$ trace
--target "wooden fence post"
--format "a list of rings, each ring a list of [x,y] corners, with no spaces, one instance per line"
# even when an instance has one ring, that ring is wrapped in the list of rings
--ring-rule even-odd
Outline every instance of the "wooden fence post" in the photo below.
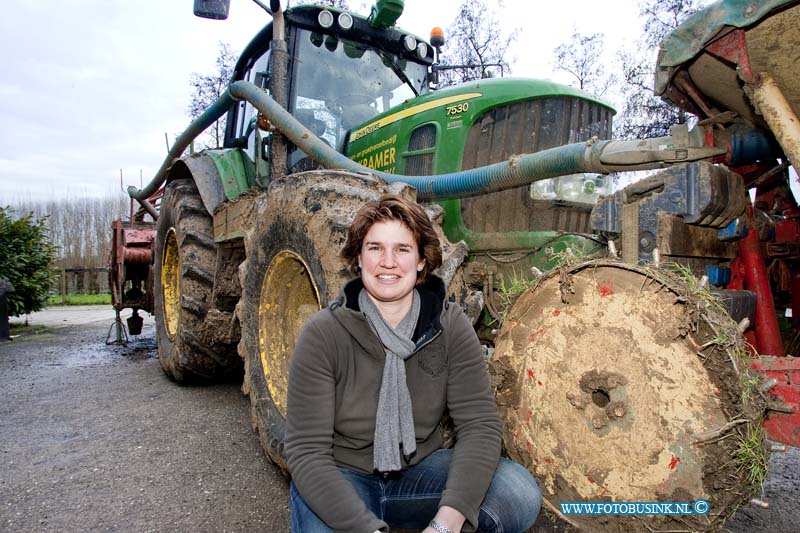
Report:
[[[61,274],[61,301],[62,305],[66,305],[66,269],[62,263]]]

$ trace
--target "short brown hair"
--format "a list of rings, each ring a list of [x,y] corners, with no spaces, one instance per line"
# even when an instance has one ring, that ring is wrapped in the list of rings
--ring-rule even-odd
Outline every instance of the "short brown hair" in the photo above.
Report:
[[[427,275],[438,268],[442,262],[440,243],[432,225],[425,211],[421,206],[398,195],[390,194],[383,196],[376,201],[372,201],[358,211],[353,222],[348,229],[347,239],[341,253],[341,257],[349,271],[356,277],[360,274],[358,259],[365,238],[372,225],[378,222],[399,221],[410,230],[414,238],[421,257],[425,262],[422,271],[418,273],[416,285],[421,285],[426,281]]]

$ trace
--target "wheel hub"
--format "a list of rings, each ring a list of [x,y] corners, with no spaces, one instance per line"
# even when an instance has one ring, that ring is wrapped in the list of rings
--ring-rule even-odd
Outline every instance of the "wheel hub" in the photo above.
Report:
[[[617,420],[623,419],[629,410],[626,386],[628,382],[626,378],[620,374],[592,369],[581,376],[577,383],[576,390],[566,392],[566,398],[573,407],[585,413],[587,420],[595,430],[599,430],[606,427],[611,423]]]

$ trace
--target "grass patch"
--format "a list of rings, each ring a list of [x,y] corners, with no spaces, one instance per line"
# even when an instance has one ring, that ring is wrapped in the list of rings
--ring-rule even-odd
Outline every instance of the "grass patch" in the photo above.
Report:
[[[756,421],[759,423],[749,423],[745,434],[739,438],[736,454],[736,460],[738,465],[737,471],[745,473],[747,482],[752,484],[756,487],[761,488],[767,477],[768,471],[768,461],[764,443],[766,436],[760,421]]]
[[[22,335],[31,335],[43,332],[47,330],[47,326],[41,325],[27,325],[23,323],[11,323],[9,326],[9,332],[12,337]]]
[[[46,306],[71,305],[111,305],[111,295],[107,293],[103,294],[75,294],[67,295],[63,301],[61,295],[56,295],[49,297]]]
[[[500,299],[501,306],[505,309],[509,308],[519,296],[520,296],[529,288],[535,284],[537,278],[530,279],[526,279],[522,274],[517,272],[516,269],[512,269],[512,274],[509,276],[499,275],[497,294]]]
[[[758,387],[760,383],[760,378],[756,375],[750,375],[749,372],[743,372],[740,376],[740,380],[742,388],[742,402],[745,403],[749,402],[753,398],[754,398],[758,391]]]
[[[511,274],[504,273],[499,275],[497,279],[497,287],[493,292],[493,297],[487,298],[486,309],[490,318],[487,324],[493,327],[499,327],[505,322],[506,316],[511,307],[518,298],[532,286],[537,282],[538,276],[528,279],[520,272],[518,273],[516,269],[512,268]]]
[[[690,294],[698,298],[714,309],[727,315],[727,311],[719,298],[712,294],[708,283],[701,285],[701,278],[697,277],[690,267],[677,263],[667,263],[664,268],[669,269],[678,280],[682,281],[687,288]]]
[[[580,242],[568,247],[561,251],[554,252],[550,259],[551,268],[566,267],[570,267],[587,261],[599,255],[596,247],[585,242]]]

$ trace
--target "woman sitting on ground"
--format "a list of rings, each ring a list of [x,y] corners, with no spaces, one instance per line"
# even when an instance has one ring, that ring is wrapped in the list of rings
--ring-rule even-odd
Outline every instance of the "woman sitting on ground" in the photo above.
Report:
[[[298,339],[292,359],[289,381],[285,451],[292,477],[290,500],[293,533],[341,531],[370,533],[395,528],[424,529],[425,533],[471,531],[523,532],[533,524],[540,510],[541,494],[535,480],[525,468],[500,456],[501,426],[479,340],[459,305],[447,301],[445,283],[431,272],[441,265],[441,247],[425,211],[417,204],[389,194],[361,209],[350,228],[341,257],[356,278],[346,284],[339,297],[307,321]],[[444,450],[440,421],[447,412],[454,422],[455,446]]]

